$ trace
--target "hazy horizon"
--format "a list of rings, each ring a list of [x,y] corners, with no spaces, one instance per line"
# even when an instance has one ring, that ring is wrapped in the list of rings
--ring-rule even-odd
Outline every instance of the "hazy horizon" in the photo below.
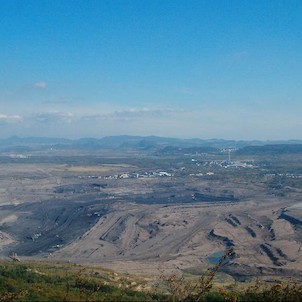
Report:
[[[128,137],[129,139],[134,138],[148,139],[149,138],[167,139],[178,140],[186,140],[215,141],[230,141],[241,142],[239,141],[246,142],[251,142],[276,143],[280,143],[295,142],[302,143],[302,139],[279,139],[273,140],[269,139],[265,140],[257,139],[228,139],[216,137],[207,138],[197,137],[179,137],[151,135],[138,135],[116,134],[118,135],[98,136],[87,136],[77,137],[55,136],[21,136],[15,135],[4,137],[0,137],[0,140],[10,140],[19,139],[23,140],[30,139],[46,139],[53,140],[51,139],[60,140],[66,140],[75,141],[83,139],[101,140],[108,138],[118,138],[123,139]]]
[[[301,101],[302,55],[302,1],[259,1],[169,1],[134,1],[84,1],[46,0],[42,1],[0,0],[0,40],[2,47],[0,57],[0,137],[20,136],[77,138],[88,137],[98,138],[115,135],[157,136],[183,138],[250,140],[281,140],[302,139]]]

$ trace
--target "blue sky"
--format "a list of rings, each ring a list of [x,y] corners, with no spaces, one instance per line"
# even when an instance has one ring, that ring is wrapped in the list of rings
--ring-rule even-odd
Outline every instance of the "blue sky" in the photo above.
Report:
[[[288,0],[245,1],[231,0],[196,1],[190,0],[140,0],[136,1],[74,0],[0,0],[0,137],[7,137],[13,135],[25,136],[80,137],[100,137],[117,134],[236,139],[302,139],[302,18],[302,1]]]

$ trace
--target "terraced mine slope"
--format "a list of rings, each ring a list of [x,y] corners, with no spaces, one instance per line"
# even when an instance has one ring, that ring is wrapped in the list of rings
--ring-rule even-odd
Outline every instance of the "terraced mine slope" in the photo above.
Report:
[[[221,269],[239,280],[258,275],[299,277],[302,270],[301,231],[302,226],[300,160],[298,155],[293,159],[287,155],[275,161],[266,157],[244,158],[242,154],[233,162],[224,161],[224,153],[168,154],[132,151],[125,154],[101,151],[86,155],[58,155],[49,156],[38,150],[29,157],[17,159],[3,155],[0,159],[0,256],[7,259],[14,251],[20,259],[44,259],[49,261],[60,260],[99,265],[125,272],[159,274],[163,266],[167,270],[203,270],[210,266],[211,255],[220,254],[229,248],[234,250],[236,256]]]

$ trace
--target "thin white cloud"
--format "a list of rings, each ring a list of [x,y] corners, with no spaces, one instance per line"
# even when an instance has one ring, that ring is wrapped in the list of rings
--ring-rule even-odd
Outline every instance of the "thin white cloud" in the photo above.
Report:
[[[44,81],[38,81],[40,82],[36,82],[33,84],[33,88],[37,89],[41,89],[42,90],[47,88],[48,86],[48,84]]]
[[[39,113],[35,114],[32,116],[33,120],[39,123],[44,123],[49,124],[53,123],[64,122],[71,123],[74,117],[74,114],[70,112],[64,112],[52,111],[54,112],[49,112]]]
[[[0,122],[5,123],[13,123],[20,122],[22,119],[23,118],[19,115],[12,115],[0,114]]]
[[[68,96],[61,96],[57,97],[52,97],[46,100],[42,100],[41,102],[42,104],[59,105],[66,105],[74,103],[82,102],[86,101],[84,99],[80,97]]]
[[[80,118],[87,121],[92,120],[133,120],[145,118],[154,118],[168,116],[175,113],[179,113],[181,111],[170,109],[160,109],[140,108],[129,108],[131,109],[118,110],[110,112],[90,115],[84,115]]]

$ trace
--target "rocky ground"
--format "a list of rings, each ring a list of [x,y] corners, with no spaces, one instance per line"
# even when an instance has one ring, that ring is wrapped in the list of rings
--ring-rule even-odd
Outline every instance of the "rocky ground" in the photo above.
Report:
[[[60,260],[99,265],[123,272],[158,274],[163,270],[182,270],[194,268],[204,269],[211,265],[207,258],[214,253],[222,253],[228,249],[234,249],[235,257],[222,269],[238,279],[256,275],[284,275],[298,277],[302,270],[301,229],[302,222],[301,199],[301,190],[288,188],[285,195],[272,194],[265,184],[252,181],[205,177],[201,178],[178,174],[167,177],[146,177],[131,179],[108,177],[126,172],[135,172],[139,168],[129,165],[101,165],[95,167],[48,164],[39,165],[3,164],[0,173],[0,250],[2,258],[6,258],[12,252],[17,252],[20,258],[41,258],[51,260]]]

